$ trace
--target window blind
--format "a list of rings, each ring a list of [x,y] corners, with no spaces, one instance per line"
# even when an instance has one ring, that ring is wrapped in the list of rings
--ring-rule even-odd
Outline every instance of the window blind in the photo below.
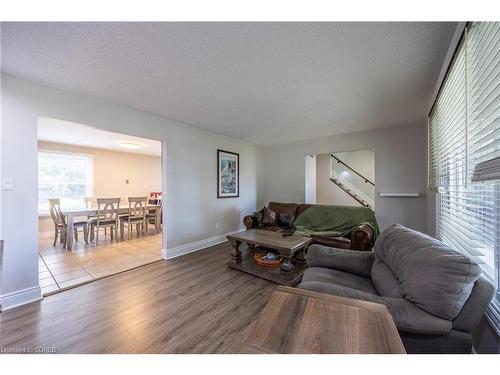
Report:
[[[499,286],[500,223],[500,180],[497,176],[500,169],[500,22],[476,22],[468,25],[462,38],[428,119],[429,143],[429,186],[431,190],[438,192],[438,209],[437,232],[439,239],[476,260],[483,268],[483,275]],[[499,313],[500,295],[497,294],[492,309]]]
[[[486,258],[483,264],[483,269],[492,280],[496,280],[498,286],[498,264],[495,271],[495,265],[498,261],[498,241],[500,241],[499,224],[500,205],[499,180],[495,179],[482,182],[475,182],[473,173],[479,163],[487,164],[491,162],[495,163],[500,154],[500,23],[478,22],[472,24],[467,30],[466,39],[467,61],[467,101],[468,121],[467,125],[468,137],[468,178],[471,182],[469,192],[471,199],[471,203],[476,205],[475,211],[479,214],[477,231],[481,242],[485,247]]]

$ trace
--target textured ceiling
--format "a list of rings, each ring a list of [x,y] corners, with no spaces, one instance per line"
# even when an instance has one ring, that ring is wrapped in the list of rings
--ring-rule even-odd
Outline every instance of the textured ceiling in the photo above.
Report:
[[[29,79],[103,98],[188,124],[258,144],[270,144],[415,122],[426,117],[436,79],[455,28],[456,23],[2,23],[2,71]]]
[[[42,141],[52,142],[87,147],[110,150],[113,151],[140,154],[161,157],[161,142],[153,140],[100,130],[89,126],[73,122],[65,121],[41,116],[38,120],[38,139]],[[119,143],[134,143],[140,145],[141,149],[127,149],[120,146]]]

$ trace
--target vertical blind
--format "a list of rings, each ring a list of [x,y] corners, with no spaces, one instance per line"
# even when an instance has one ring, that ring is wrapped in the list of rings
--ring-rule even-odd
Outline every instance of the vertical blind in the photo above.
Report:
[[[474,172],[480,166],[487,165],[482,170],[490,171],[500,166],[500,22],[476,22],[468,25],[462,38],[428,119],[429,133],[429,186],[431,190],[438,192],[438,209],[437,234],[442,241],[473,258],[483,267],[483,275],[499,286],[500,225],[500,179],[480,180]],[[497,294],[492,310],[500,316],[500,295]]]

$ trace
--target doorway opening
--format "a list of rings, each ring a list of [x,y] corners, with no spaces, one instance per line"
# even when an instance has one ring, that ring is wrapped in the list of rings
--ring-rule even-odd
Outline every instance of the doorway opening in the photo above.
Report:
[[[305,202],[315,204],[360,206],[364,206],[375,211],[375,161],[373,149],[329,153],[306,156],[305,165]]]
[[[162,229],[163,193],[162,142],[154,140],[101,130],[81,124],[41,116],[38,120],[38,200],[39,222],[39,282],[44,296],[163,259],[162,258]]]

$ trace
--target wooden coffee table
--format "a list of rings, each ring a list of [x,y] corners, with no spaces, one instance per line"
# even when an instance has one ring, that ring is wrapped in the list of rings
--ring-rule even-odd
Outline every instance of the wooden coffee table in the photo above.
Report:
[[[393,319],[385,305],[294,288],[278,286],[262,312],[252,332],[241,349],[240,353],[317,354],[401,354],[406,353]]]
[[[281,233],[259,229],[252,229],[226,236],[233,248],[228,263],[228,267],[242,271],[277,283],[282,285],[293,286],[299,283],[301,279],[306,266],[303,258],[296,257],[303,254],[303,252],[312,241],[311,237],[297,236],[285,236]],[[280,267],[267,267],[256,264],[254,257],[255,247],[259,248],[275,250],[285,259]],[[241,243],[246,243],[249,247],[244,251],[240,250]]]

